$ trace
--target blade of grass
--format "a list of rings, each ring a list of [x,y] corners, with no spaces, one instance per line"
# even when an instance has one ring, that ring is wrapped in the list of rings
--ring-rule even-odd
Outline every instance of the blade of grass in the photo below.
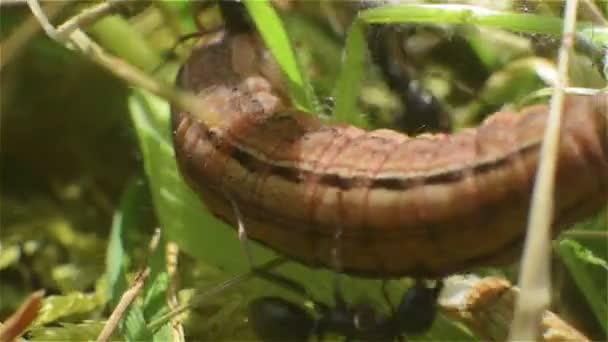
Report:
[[[359,16],[360,20],[367,23],[430,23],[470,24],[523,32],[558,35],[562,33],[562,18],[553,17],[530,14],[515,13],[492,10],[480,7],[468,5],[450,4],[437,5],[433,4],[402,4],[375,8],[362,11]],[[591,24],[581,23],[577,28],[581,30],[589,28]]]
[[[129,265],[125,237],[128,230],[137,230],[141,228],[145,219],[144,214],[139,208],[142,204],[147,202],[146,198],[148,195],[146,185],[140,180],[136,180],[130,184],[122,196],[119,207],[114,216],[106,255],[106,276],[108,283],[108,301],[113,308],[116,305],[122,294],[128,287],[126,276],[126,271]]]
[[[142,341],[146,340],[148,341],[152,340],[153,336],[152,332],[146,325],[142,308],[140,303],[134,303],[123,318],[121,324],[121,329],[124,333],[123,338],[127,341]]]
[[[357,102],[358,94],[364,74],[366,58],[365,59],[367,45],[364,33],[364,29],[360,23],[356,22],[351,25],[347,38],[340,74],[338,80],[335,95],[336,102],[335,113],[335,120],[341,122],[356,124],[361,123],[361,116],[357,115]]]
[[[244,2],[259,31],[265,42],[286,76],[290,94],[293,102],[297,108],[311,112],[316,112],[316,102],[314,94],[304,75],[300,71],[299,66],[287,34],[281,21],[277,13],[267,0],[246,0]]]
[[[161,233],[157,247],[148,258],[148,263],[151,272],[148,280],[146,283],[143,297],[142,310],[146,322],[152,321],[158,317],[164,315],[169,309],[167,299],[167,293],[169,285],[169,277],[166,268],[166,252],[165,247],[167,243],[163,233]],[[153,341],[166,341],[171,340],[171,328],[170,321],[156,329],[150,331],[153,335]]]

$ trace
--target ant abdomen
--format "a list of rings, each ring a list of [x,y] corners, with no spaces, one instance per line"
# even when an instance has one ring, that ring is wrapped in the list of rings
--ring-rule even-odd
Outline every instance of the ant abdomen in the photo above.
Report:
[[[283,298],[274,296],[264,296],[254,300],[249,304],[250,318],[254,331],[261,340],[266,341],[308,341],[312,335],[314,330],[315,320],[307,310]]]

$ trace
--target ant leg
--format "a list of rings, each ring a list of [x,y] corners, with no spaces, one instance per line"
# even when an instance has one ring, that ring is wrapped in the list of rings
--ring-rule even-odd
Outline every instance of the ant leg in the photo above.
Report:
[[[306,299],[311,301],[315,307],[317,307],[320,311],[325,312],[329,311],[329,307],[327,305],[320,302],[316,300],[308,290],[303,286],[294,280],[287,277],[281,274],[273,272],[268,269],[258,269],[254,270],[255,274],[262,279],[279,286],[282,288],[292,292],[301,296]]]
[[[253,278],[257,275],[257,271],[252,269],[247,272],[234,277],[225,281],[224,282],[205,291],[197,294],[186,303],[182,304],[167,314],[169,318],[177,315],[187,310],[198,306],[226,291],[239,285]],[[284,258],[275,258],[261,265],[258,270],[268,271],[277,267],[288,261]]]
[[[245,228],[244,221],[237,204],[231,197],[228,197],[232,205],[234,213],[236,217],[238,226],[238,236],[248,264],[251,270],[256,268],[253,262],[253,259],[251,251],[249,247],[247,233]]]

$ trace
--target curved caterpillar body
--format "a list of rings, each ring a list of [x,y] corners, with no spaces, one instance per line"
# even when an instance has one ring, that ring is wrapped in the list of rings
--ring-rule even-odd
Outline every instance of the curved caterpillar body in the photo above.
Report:
[[[289,257],[311,266],[329,267],[341,272],[373,277],[414,276],[439,276],[477,266],[497,265],[512,261],[524,238],[531,193],[548,109],[546,105],[529,107],[518,113],[495,113],[479,127],[453,134],[425,135],[413,138],[390,130],[366,131],[344,124],[326,124],[316,116],[290,109],[278,68],[257,36],[242,34],[228,34],[210,45],[196,50],[182,68],[177,81],[178,85],[197,94],[208,110],[222,116],[220,125],[209,125],[202,115],[173,110],[174,143],[178,162],[184,176],[214,214],[234,226],[238,223],[233,204],[238,208],[248,236]],[[564,111],[555,198],[555,232],[601,208],[608,200],[608,93],[591,97],[568,96]]]

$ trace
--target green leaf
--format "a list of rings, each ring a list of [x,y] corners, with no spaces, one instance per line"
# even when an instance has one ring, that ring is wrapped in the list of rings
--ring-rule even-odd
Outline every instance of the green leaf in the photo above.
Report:
[[[336,121],[360,125],[364,123],[357,109],[357,101],[365,68],[367,46],[362,25],[356,22],[352,24],[347,37],[342,66],[335,93],[336,104],[335,111],[335,117]]]
[[[166,244],[166,240],[161,236],[158,247],[151,256],[149,261],[149,265],[151,269],[151,273],[146,284],[143,305],[143,311],[146,322],[150,322],[161,316],[169,311],[167,300],[167,292],[169,287],[170,281],[166,268],[166,253],[165,248]],[[168,321],[154,332],[154,340],[164,340],[171,339],[171,326]]]
[[[148,281],[147,290],[145,294],[143,308],[144,306],[144,314],[147,321],[149,321],[157,316],[167,312],[167,291],[169,283],[168,273],[162,272],[156,275],[152,281]]]
[[[600,70],[603,75],[604,81],[608,79],[608,53],[606,52],[608,48],[608,27],[598,27],[593,25],[578,30],[576,37],[576,42],[578,53],[591,57],[594,64],[598,64]]]
[[[60,327],[37,327],[28,332],[29,339],[27,340],[34,342],[39,341],[43,342],[54,341],[91,341],[96,340],[106,322],[94,321],[85,321],[76,324],[72,323],[60,323]]]
[[[164,342],[169,341],[173,341],[173,331],[170,323],[169,323],[162,326],[156,332],[155,331],[153,336],[152,341]]]
[[[190,1],[160,0],[152,3],[159,8],[161,13],[165,16],[169,25],[173,26],[172,29],[179,28],[179,32],[182,34],[186,34],[198,31],[198,29],[192,19],[192,15],[197,9],[198,3]]]
[[[290,94],[293,102],[297,108],[311,112],[316,112],[316,100],[313,92],[305,77],[300,71],[297,60],[282,22],[276,12],[267,0],[245,0],[244,2],[260,33],[269,49],[280,66],[286,77]]]
[[[106,256],[106,273],[108,288],[108,296],[110,305],[114,307],[128,286],[126,276],[129,264],[128,257],[128,252],[125,251],[126,244],[125,237],[128,230],[138,230],[143,228],[145,217],[145,213],[140,210],[142,203],[147,202],[148,190],[145,186],[144,182],[140,180],[136,180],[130,184],[122,196],[118,209],[114,215],[112,225]]]
[[[579,242],[569,239],[563,239],[555,244],[555,249],[567,268],[575,282],[587,300],[594,313],[605,332],[608,332],[608,322],[605,318],[608,317],[608,295],[606,291],[608,287],[608,261],[597,256],[592,252],[584,247]]]
[[[38,316],[33,325],[37,326],[47,324],[68,317],[79,314],[89,313],[99,308],[104,304],[102,299],[95,294],[86,294],[79,292],[74,292],[69,294],[60,296],[49,296],[44,298],[42,307]]]
[[[601,48],[605,48],[608,47],[608,27],[592,26],[588,26],[590,27],[585,27],[579,30],[577,33],[590,40],[591,43]]]
[[[143,312],[141,304],[134,302],[129,308],[125,316],[121,321],[120,327],[122,332],[124,333],[124,338],[128,341],[148,341],[152,340],[153,333],[148,329],[145,321]]]
[[[402,4],[375,8],[362,11],[358,17],[365,23],[422,23],[471,24],[517,31],[521,32],[540,33],[558,35],[562,34],[562,18],[499,11],[469,5],[449,4]],[[587,27],[587,24],[580,24],[580,29]]]
[[[127,61],[143,70],[149,71],[155,69],[160,65],[162,60],[155,50],[148,45],[140,32],[136,31],[128,21],[118,16],[106,16],[94,24],[90,29],[91,32],[102,45]]]

